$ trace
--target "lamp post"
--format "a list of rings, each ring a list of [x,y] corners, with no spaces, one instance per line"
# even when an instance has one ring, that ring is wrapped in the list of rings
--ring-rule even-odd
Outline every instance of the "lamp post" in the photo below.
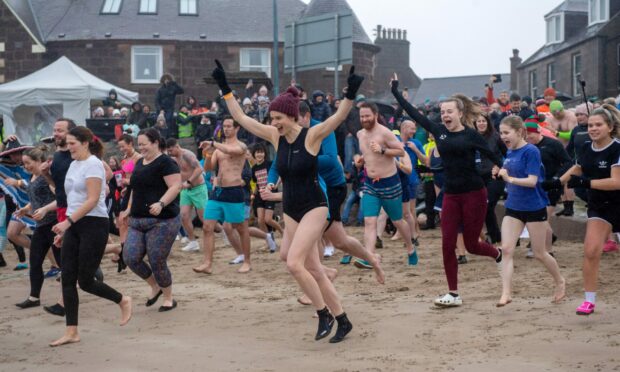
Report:
[[[277,7],[277,0],[273,0],[273,41],[273,57],[274,61],[273,66],[273,70],[272,74],[273,76],[274,90],[273,88],[274,95],[279,95],[279,40],[278,30]]]

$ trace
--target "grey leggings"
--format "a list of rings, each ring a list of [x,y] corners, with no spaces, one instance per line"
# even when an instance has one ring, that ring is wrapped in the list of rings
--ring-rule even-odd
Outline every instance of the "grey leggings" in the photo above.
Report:
[[[172,283],[172,277],[167,265],[167,260],[176,236],[181,225],[180,216],[169,219],[147,218],[130,218],[128,234],[123,251],[123,257],[126,263],[134,273],[143,279],[148,279],[152,274],[157,284],[162,288],[169,287]],[[148,255],[149,265],[144,262],[144,255]]]

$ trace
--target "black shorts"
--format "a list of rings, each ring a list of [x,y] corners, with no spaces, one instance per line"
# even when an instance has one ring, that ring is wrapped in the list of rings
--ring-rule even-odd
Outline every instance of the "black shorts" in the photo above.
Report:
[[[271,201],[266,201],[260,198],[260,196],[256,195],[253,201],[253,206],[256,211],[259,207],[260,208],[271,210],[274,210],[275,206],[275,202]]]
[[[612,232],[616,233],[620,233],[620,214],[618,210],[620,206],[614,206],[610,205],[604,208],[588,208],[587,213],[588,219],[595,219],[602,220],[610,224],[612,228]]]
[[[507,208],[506,208],[505,212],[505,216],[508,216],[519,220],[524,223],[538,222],[542,222],[547,221],[547,211],[545,207],[539,210],[533,211],[519,211]]]
[[[552,189],[546,192],[549,200],[549,206],[551,206],[555,207],[560,200],[562,195],[564,191],[564,187],[559,189]]]
[[[345,184],[332,187],[327,187],[327,193],[329,209],[329,221],[342,221],[341,214],[341,207],[346,199],[347,195],[347,188],[346,183]]]

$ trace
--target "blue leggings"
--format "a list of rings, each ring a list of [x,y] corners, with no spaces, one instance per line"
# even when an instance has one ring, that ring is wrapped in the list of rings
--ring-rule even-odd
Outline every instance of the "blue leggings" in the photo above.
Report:
[[[125,262],[135,274],[145,280],[152,275],[160,288],[164,288],[169,287],[172,283],[172,279],[170,271],[167,265],[167,259],[181,224],[179,216],[169,219],[147,218],[130,218],[128,234],[124,247],[123,254]],[[148,259],[150,266],[143,261],[145,255],[148,255]]]

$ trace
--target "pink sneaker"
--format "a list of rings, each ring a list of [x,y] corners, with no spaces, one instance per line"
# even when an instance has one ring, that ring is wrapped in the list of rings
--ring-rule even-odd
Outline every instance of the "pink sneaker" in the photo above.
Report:
[[[594,312],[595,304],[591,303],[587,301],[584,301],[576,310],[576,314],[579,315],[589,315]]]
[[[611,240],[607,240],[603,248],[603,252],[607,252],[606,253],[615,251],[619,250],[618,245],[615,241]]]

